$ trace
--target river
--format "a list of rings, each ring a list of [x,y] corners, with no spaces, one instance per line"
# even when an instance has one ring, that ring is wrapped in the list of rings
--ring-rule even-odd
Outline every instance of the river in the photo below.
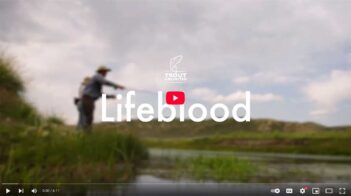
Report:
[[[347,182],[351,182],[351,157],[347,156],[315,155],[283,153],[263,153],[241,152],[219,151],[197,150],[162,149],[161,149],[153,148],[149,150],[151,164],[141,172],[141,174],[136,178],[138,183],[151,182],[158,182],[162,181],[167,182],[190,182],[197,181],[190,177],[178,176],[175,178],[169,171],[173,170],[171,166],[172,160],[178,158],[186,158],[200,156],[212,157],[227,156],[234,156],[240,159],[248,160],[260,169],[250,178],[249,182],[261,183],[272,182],[288,183],[299,182],[326,182],[330,183]],[[165,166],[165,162],[169,162],[170,167]],[[211,179],[204,179],[204,181],[211,181]]]

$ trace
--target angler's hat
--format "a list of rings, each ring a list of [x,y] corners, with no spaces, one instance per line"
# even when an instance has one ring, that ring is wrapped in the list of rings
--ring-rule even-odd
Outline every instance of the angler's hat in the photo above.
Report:
[[[96,71],[98,72],[103,71],[107,71],[108,72],[112,70],[104,65],[102,65],[99,67],[98,68]]]

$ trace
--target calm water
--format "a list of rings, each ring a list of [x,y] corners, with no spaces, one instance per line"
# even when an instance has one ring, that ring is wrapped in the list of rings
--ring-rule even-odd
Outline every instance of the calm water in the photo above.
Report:
[[[307,185],[314,187],[321,187],[325,186],[334,187],[336,191],[342,185],[351,188],[349,184],[343,184],[346,182],[351,182],[351,157],[339,156],[326,156],[297,154],[255,153],[249,153],[220,151],[183,150],[167,149],[150,149],[150,165],[142,170],[132,183],[118,185],[111,188],[89,191],[81,195],[119,195],[123,196],[136,195],[166,195],[171,196],[176,195],[180,195],[180,191],[188,193],[197,192],[203,195],[213,192],[213,196],[219,191],[228,190],[227,195],[259,195],[272,195],[269,190],[277,185],[284,186],[279,183],[297,183],[295,184],[288,184],[296,190]],[[198,156],[206,156],[210,157],[225,156],[235,156],[241,159],[248,160],[264,169],[253,176],[250,184],[243,184],[239,182],[218,183],[210,179],[205,179],[200,182],[195,180],[188,176],[183,178],[176,178],[171,175],[166,175],[176,168],[171,166],[172,159],[179,158],[195,157]],[[164,165],[160,168],[159,161],[164,162],[170,162],[168,167]],[[310,184],[314,182],[317,183],[328,183],[326,184]]]

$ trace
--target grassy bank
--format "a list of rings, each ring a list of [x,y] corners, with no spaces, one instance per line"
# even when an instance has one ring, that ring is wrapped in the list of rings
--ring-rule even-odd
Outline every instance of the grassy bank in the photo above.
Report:
[[[174,181],[182,181],[187,180],[201,182],[210,182],[208,181],[217,182],[249,182],[256,179],[256,173],[262,170],[263,166],[255,164],[250,161],[241,159],[231,156],[212,156],[212,157],[204,155],[186,156],[174,156],[174,157],[165,155],[159,156],[155,156],[151,155],[151,158],[142,171],[143,174],[150,175],[165,179],[170,179]]]
[[[175,139],[170,139],[150,138],[145,141],[147,145],[151,147],[164,148],[192,149],[213,150],[230,150],[237,151],[260,152],[271,152],[294,153],[314,154],[337,155],[351,155],[351,146],[350,142],[351,138],[351,130],[345,130],[343,131],[317,131],[295,132],[283,132],[277,131],[269,132],[239,131],[234,133],[221,135],[217,135],[184,139],[185,138]]]
[[[229,181],[232,182],[236,181],[241,182],[245,182],[249,180],[256,169],[254,165],[249,162],[245,160],[241,160],[234,157],[208,157],[198,156],[198,157],[178,159],[176,162],[177,171],[179,176],[186,177],[200,181],[206,181],[213,180],[217,182]]]
[[[14,121],[29,124],[35,124],[41,118],[42,118],[35,108],[24,99],[23,95],[26,89],[24,83],[25,83],[22,77],[20,76],[18,68],[15,64],[13,59],[6,57],[0,53],[0,115],[0,122],[7,121],[5,122]]]
[[[135,172],[138,165],[141,161],[146,159],[148,155],[145,147],[134,137],[129,135],[101,133],[83,134],[77,134],[65,129],[65,127],[58,127],[53,130],[49,130],[37,131],[36,129],[18,130],[14,130],[10,133],[6,130],[1,130],[1,146],[7,146],[6,151],[3,151],[0,162],[0,169],[1,179],[6,182],[71,182],[126,182],[134,177]]]
[[[100,132],[98,130],[91,134],[85,134],[77,133],[73,127],[65,126],[60,118],[56,117],[46,117],[42,115],[30,104],[24,99],[25,87],[24,82],[12,60],[0,55],[0,182],[28,182],[33,183],[48,182],[61,183],[78,182],[82,183],[87,182],[127,182],[133,178],[140,163],[148,157],[147,149],[137,138],[131,135],[112,132]]]
[[[295,122],[288,122],[266,119],[255,119],[248,123],[240,123],[230,120],[220,123],[209,120],[198,123],[187,120],[183,123],[176,120],[168,123],[153,121],[146,123],[136,121],[116,123],[104,123],[97,126],[100,129],[118,132],[130,132],[140,137],[149,147],[160,148],[194,149],[217,150],[227,150],[257,152],[288,153],[322,154],[325,155],[351,155],[351,126],[328,127],[314,123],[308,122],[303,123]]]

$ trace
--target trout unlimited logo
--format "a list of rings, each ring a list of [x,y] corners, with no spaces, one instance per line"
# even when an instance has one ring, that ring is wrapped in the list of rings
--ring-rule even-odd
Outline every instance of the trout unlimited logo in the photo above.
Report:
[[[166,72],[164,77],[165,81],[172,83],[182,83],[186,81],[187,79],[187,72],[179,70],[178,69],[178,65],[182,62],[183,58],[183,57],[181,54],[170,59],[169,65],[170,69],[170,71]]]

